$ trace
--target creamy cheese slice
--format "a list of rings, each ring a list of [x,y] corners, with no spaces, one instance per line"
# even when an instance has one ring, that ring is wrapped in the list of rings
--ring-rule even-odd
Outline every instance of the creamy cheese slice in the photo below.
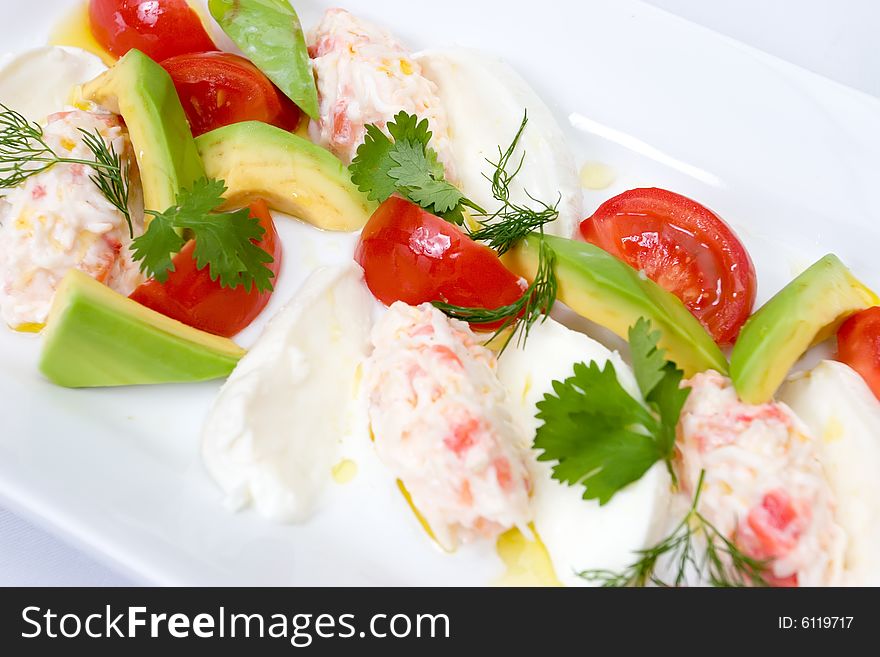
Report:
[[[361,363],[368,353],[373,299],[364,282],[362,270],[355,264],[318,269],[308,278],[291,302],[272,319],[255,345],[241,361],[219,393],[203,430],[203,458],[207,469],[226,494],[229,505],[236,509],[252,503],[260,514],[281,522],[301,522],[311,515],[338,459],[339,444],[347,431],[347,419],[355,405]]]
[[[45,46],[0,59],[0,102],[22,114],[31,121],[42,122],[51,114],[60,111],[70,104],[76,87],[98,76],[107,69],[99,57],[78,48],[55,46]]]
[[[665,526],[671,494],[671,482],[665,466],[659,462],[640,479],[616,494],[606,505],[600,506],[596,500],[583,500],[583,486],[567,486],[551,478],[551,463],[534,461],[535,481],[532,501],[535,527],[549,553],[559,580],[566,585],[585,585],[589,583],[577,575],[579,571],[594,569],[620,570],[634,561],[634,552],[655,543]],[[611,360],[622,386],[635,397],[640,397],[633,373],[618,354],[585,335],[571,330],[553,320],[534,325],[523,348],[511,344],[499,358],[498,376],[507,388],[514,418],[528,437],[533,438],[538,425],[536,404],[552,389],[552,381],[571,377],[575,363],[594,361],[601,365]]]
[[[844,560],[844,585],[880,586],[880,403],[859,375],[845,364],[824,360],[816,368],[789,381],[780,391],[779,398],[790,406],[808,427],[817,441],[818,455],[835,496],[835,519],[847,534]]]
[[[458,183],[466,195],[492,213],[500,204],[492,196],[491,183],[485,178],[495,170],[489,162],[499,162],[499,147],[507,148],[520,126],[524,110],[528,111],[529,121],[517,150],[510,162],[510,173],[526,153],[521,169],[511,185],[511,202],[539,207],[529,196],[549,204],[559,203],[559,219],[546,226],[546,233],[567,237],[573,236],[583,215],[583,197],[574,160],[563,132],[550,110],[525,80],[510,66],[493,56],[466,49],[429,50],[416,55],[424,76],[436,84],[439,96],[445,108]]]

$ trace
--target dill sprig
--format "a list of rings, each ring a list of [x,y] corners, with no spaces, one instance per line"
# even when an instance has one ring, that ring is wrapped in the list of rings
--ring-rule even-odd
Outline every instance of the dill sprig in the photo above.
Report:
[[[128,206],[128,165],[123,163],[112,145],[108,146],[97,132],[93,134],[82,130],[84,143],[94,155],[94,160],[58,156],[45,140],[43,129],[39,124],[30,121],[21,114],[0,103],[0,188],[12,188],[60,163],[79,164],[91,167],[95,172],[91,179],[109,202],[125,216],[132,237],[133,229]]]
[[[470,233],[472,240],[485,242],[500,255],[504,254],[518,242],[533,232],[542,230],[544,225],[555,220],[559,216],[558,207],[559,201],[552,205],[542,202],[529,195],[530,199],[542,207],[537,210],[509,203],[492,217],[503,217],[498,221],[479,221],[481,227],[477,230]]]
[[[589,581],[600,583],[604,587],[643,587],[650,584],[662,587],[678,587],[689,585],[689,574],[694,573],[713,587],[769,586],[764,576],[769,562],[750,557],[743,552],[697,510],[706,472],[702,470],[691,507],[683,519],[669,535],[654,546],[637,552],[640,558],[622,571],[590,570],[580,572],[579,576]],[[669,582],[656,573],[662,560],[673,568],[674,578]],[[701,555],[697,541],[700,536],[705,544]]]
[[[536,231],[542,236],[545,225],[557,219],[559,200],[553,205],[537,200],[526,191],[526,195],[539,206],[538,210],[510,201],[512,183],[522,168],[527,154],[523,153],[515,167],[510,164],[528,122],[528,114],[525,110],[522,121],[510,145],[504,151],[499,145],[497,162],[486,160],[494,169],[491,176],[483,175],[492,185],[493,198],[501,204],[493,214],[481,213],[480,228],[470,233],[472,240],[485,242],[501,256],[510,250],[515,244]],[[538,256],[538,265],[534,280],[515,303],[493,309],[461,307],[439,302],[433,304],[448,316],[473,324],[501,324],[489,342],[507,334],[500,351],[505,349],[516,334],[518,345],[522,345],[535,323],[547,317],[556,301],[558,286],[555,270],[555,253],[541,238]]]
[[[491,176],[482,174],[490,182],[494,199],[500,203],[498,210],[491,214],[476,214],[484,218],[478,221],[481,227],[470,234],[472,239],[485,242],[501,256],[518,242],[533,232],[540,230],[547,224],[557,219],[559,214],[558,207],[561,197],[552,205],[536,199],[526,191],[526,195],[539,206],[539,210],[515,203],[510,200],[511,186],[514,180],[521,170],[526,156],[525,151],[514,169],[510,170],[511,161],[528,123],[528,114],[526,110],[519,128],[508,148],[503,152],[500,146],[498,162],[487,160],[494,170]]]
[[[450,317],[476,325],[501,323],[488,342],[492,342],[499,337],[507,334],[500,351],[504,350],[516,334],[517,344],[521,346],[527,338],[531,328],[536,322],[545,320],[557,297],[558,283],[555,274],[555,252],[541,239],[537,272],[533,281],[516,302],[493,309],[463,307],[435,301],[433,305]],[[513,326],[513,331],[507,332]]]
[[[94,154],[95,162],[91,164],[95,172],[90,178],[102,193],[108,202],[116,208],[125,218],[128,225],[130,237],[134,237],[133,226],[129,208],[129,179],[130,165],[127,160],[124,163],[112,144],[108,146],[97,130],[92,134],[80,128],[83,138],[83,144]]]
[[[20,114],[0,103],[0,155],[0,188],[9,188],[17,186],[31,176],[42,172],[58,162],[58,158],[43,138],[43,129],[36,123],[32,123]]]

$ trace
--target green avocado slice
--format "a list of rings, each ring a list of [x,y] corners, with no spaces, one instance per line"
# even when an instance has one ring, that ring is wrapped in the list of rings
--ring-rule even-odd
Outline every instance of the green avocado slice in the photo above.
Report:
[[[355,231],[363,227],[377,206],[352,184],[348,168],[331,153],[301,137],[262,122],[250,121],[226,126],[197,137],[196,143],[208,176],[224,180],[228,188],[225,195],[228,207],[241,207],[256,198],[265,199],[271,208],[294,216],[325,230],[338,231]]]
[[[755,313],[744,325],[731,355],[731,377],[741,398],[748,403],[758,404],[770,401],[796,362],[812,346],[832,336],[847,317],[859,311],[880,304],[877,295],[858,280],[835,255],[826,255],[793,280]]]
[[[45,331],[39,369],[50,381],[60,386],[75,388],[204,381],[228,376],[245,352],[232,341],[197,330],[145,307],[117,293],[79,270],[73,269],[68,272],[56,293]]]
[[[556,255],[556,269],[559,299],[577,313],[626,339],[629,329],[641,317],[649,319],[654,329],[661,331],[659,346],[666,350],[666,356],[684,371],[686,377],[710,369],[726,374],[727,362],[722,352],[699,322],[676,297],[625,263],[593,244],[552,236],[542,237]],[[532,281],[537,268],[540,236],[533,234],[521,242],[505,256],[505,262],[515,273]]]
[[[186,116],[171,78],[162,67],[138,50],[131,50],[117,62],[115,66],[82,87],[83,97],[121,115],[125,121],[136,157],[143,188],[145,208],[161,212],[174,205],[179,189],[188,188],[205,174]]]
[[[319,103],[315,79],[302,26],[296,12],[287,0],[209,0],[208,6],[211,14],[226,34],[259,69],[286,95],[310,117],[316,120],[319,116]]]

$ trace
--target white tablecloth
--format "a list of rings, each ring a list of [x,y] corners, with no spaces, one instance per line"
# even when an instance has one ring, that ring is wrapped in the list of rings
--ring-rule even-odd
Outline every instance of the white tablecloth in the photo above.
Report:
[[[877,54],[876,31],[880,21],[880,2],[876,0],[711,0],[645,0],[651,4],[842,83],[880,97],[880,58]],[[0,585],[84,585],[105,586],[133,584],[129,579],[10,512],[0,508]]]

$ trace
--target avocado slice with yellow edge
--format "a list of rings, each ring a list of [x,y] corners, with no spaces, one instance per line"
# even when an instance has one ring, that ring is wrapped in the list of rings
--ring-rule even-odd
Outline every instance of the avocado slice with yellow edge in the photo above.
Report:
[[[192,187],[192,183],[206,175],[184,111],[170,76],[160,65],[138,50],[131,50],[110,69],[82,87],[82,96],[124,117],[136,157],[142,183],[145,208],[161,212],[174,205],[179,190]]]
[[[626,339],[629,329],[641,316],[649,320],[653,328],[660,331],[659,346],[666,351],[666,357],[683,370],[686,377],[710,369],[726,374],[727,362],[724,355],[704,328],[679,299],[627,264],[596,246],[588,243],[557,237],[532,234],[504,256],[505,264],[513,271],[531,282],[537,269],[540,240],[545,240],[556,256],[555,270],[558,282],[558,298],[575,312]]]
[[[230,340],[203,332],[153,311],[114,291],[79,270],[73,269],[68,272],[56,292],[47,324],[39,366],[40,371],[52,382],[61,386],[74,388],[203,381],[229,376],[245,351]]]
[[[743,327],[731,355],[731,378],[740,397],[747,403],[758,404],[771,401],[778,388],[784,381],[792,367],[810,347],[832,336],[847,317],[859,311],[880,304],[877,295],[858,280],[835,255],[826,255],[793,280],[756,312]]]
[[[296,217],[322,229],[333,231],[355,231],[363,227],[377,206],[352,184],[347,167],[328,151],[299,136],[262,122],[248,121],[223,127],[197,137],[196,143],[208,177],[224,180],[228,188],[225,195],[228,207],[242,207],[255,198],[264,198],[271,208]]]

